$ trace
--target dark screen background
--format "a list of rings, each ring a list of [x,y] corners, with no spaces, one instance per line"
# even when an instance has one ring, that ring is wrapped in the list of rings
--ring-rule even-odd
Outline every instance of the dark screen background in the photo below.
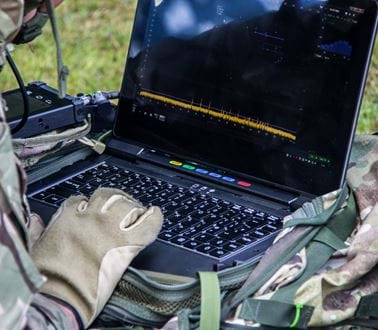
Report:
[[[376,7],[374,1],[334,1],[178,0],[173,1],[143,0],[139,4],[125,75],[116,134],[144,145],[173,153],[189,159],[219,166],[306,192],[320,194],[338,188],[341,183],[348,146],[352,133],[374,29]]]

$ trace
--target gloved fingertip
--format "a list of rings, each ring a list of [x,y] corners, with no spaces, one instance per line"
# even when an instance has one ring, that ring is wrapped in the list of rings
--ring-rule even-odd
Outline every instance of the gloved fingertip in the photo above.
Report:
[[[150,219],[152,219],[157,222],[163,222],[164,217],[160,208],[156,206],[152,206],[150,207],[149,207],[146,213],[146,217]]]
[[[75,196],[70,196],[70,197],[66,199],[62,205],[62,206],[67,207],[72,207],[73,205],[77,205],[84,201],[88,202],[88,198],[86,196],[82,195],[73,195]]]

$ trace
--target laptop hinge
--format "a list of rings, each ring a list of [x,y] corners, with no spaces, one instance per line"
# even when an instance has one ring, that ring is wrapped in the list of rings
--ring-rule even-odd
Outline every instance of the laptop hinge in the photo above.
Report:
[[[111,138],[107,144],[107,148],[106,150],[109,154],[129,160],[135,162],[141,153],[143,153],[144,149],[142,147],[127,143],[124,142],[113,138]]]

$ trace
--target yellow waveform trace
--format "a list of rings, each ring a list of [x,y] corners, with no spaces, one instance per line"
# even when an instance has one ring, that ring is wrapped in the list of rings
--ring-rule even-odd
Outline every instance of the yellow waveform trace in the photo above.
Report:
[[[278,128],[275,128],[264,123],[246,118],[241,118],[232,114],[224,113],[200,106],[184,102],[177,100],[161,95],[153,93],[146,91],[140,91],[140,96],[154,100],[192,111],[205,114],[210,116],[216,118],[231,122],[258,130],[262,131],[288,139],[296,142],[297,137],[292,133],[283,130]]]

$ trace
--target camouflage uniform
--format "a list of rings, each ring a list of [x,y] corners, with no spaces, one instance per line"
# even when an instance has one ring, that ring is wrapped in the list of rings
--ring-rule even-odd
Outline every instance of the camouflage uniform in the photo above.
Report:
[[[23,169],[14,155],[9,128],[5,122],[5,106],[0,94],[0,284],[0,329],[75,329],[79,328],[78,322],[73,310],[68,306],[61,302],[36,293],[45,281],[44,277],[39,273],[28,253],[32,243],[30,238],[31,218],[25,197],[26,179]],[[22,22],[24,4],[22,0],[0,0],[0,66],[3,62],[2,53],[6,42],[13,38]],[[42,1],[26,1],[29,10]],[[39,219],[35,215],[33,219]]]

